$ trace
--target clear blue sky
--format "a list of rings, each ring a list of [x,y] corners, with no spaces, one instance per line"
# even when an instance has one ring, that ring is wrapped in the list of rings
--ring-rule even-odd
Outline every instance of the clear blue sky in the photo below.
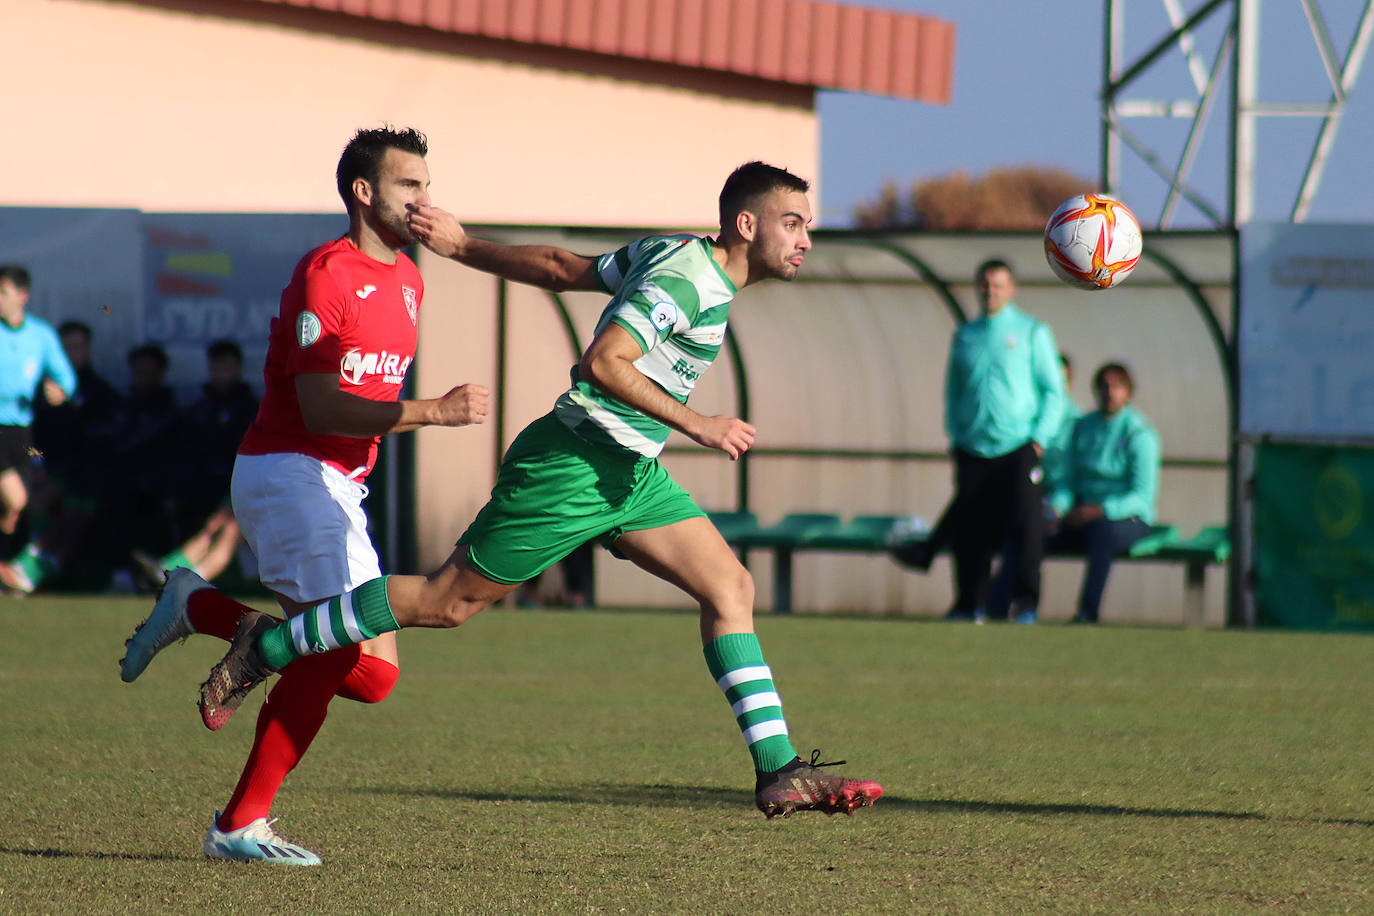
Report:
[[[822,223],[833,228],[848,225],[854,203],[873,198],[888,179],[904,188],[919,180],[962,170],[977,175],[990,168],[1030,164],[1063,168],[1097,183],[1100,135],[1097,101],[1101,83],[1103,3],[1098,0],[1059,0],[1049,4],[1020,0],[865,0],[865,4],[939,17],[956,24],[956,68],[951,105],[945,107],[838,92],[820,93]],[[1374,140],[1374,56],[1370,54],[1354,86],[1309,222],[1374,222],[1374,181],[1369,178],[1368,154]],[[1327,102],[1330,94],[1307,22],[1296,2],[1263,2],[1262,6],[1259,95],[1262,102]],[[1256,220],[1287,220],[1319,123],[1315,118],[1265,118],[1260,120]],[[1211,114],[1193,181],[1220,212],[1226,210],[1226,111],[1219,106]],[[1124,146],[1121,194],[1148,226],[1156,223],[1168,186]],[[1197,98],[1181,56],[1175,49],[1153,67],[1126,97],[1164,100]],[[1131,60],[1169,31],[1162,0],[1136,0],[1126,5],[1125,56]],[[1171,166],[1181,150],[1191,119],[1136,119],[1129,124]],[[1359,4],[1352,0],[1317,0],[1338,55],[1343,59],[1354,33]],[[1230,7],[1223,7],[1198,35],[1198,50],[1207,67],[1214,57]],[[1204,226],[1201,214],[1186,205],[1176,213],[1174,227]],[[1186,14],[1201,5],[1201,0],[1180,0]]]

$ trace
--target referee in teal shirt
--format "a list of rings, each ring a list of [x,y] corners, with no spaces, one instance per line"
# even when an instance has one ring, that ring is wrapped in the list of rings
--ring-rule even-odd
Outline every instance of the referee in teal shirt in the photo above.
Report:
[[[0,533],[13,533],[28,499],[25,479],[34,462],[30,429],[33,419],[33,404],[40,391],[49,404],[60,405],[76,388],[76,376],[51,325],[41,319],[24,314],[29,297],[30,275],[25,268],[14,265],[0,266]]]
[[[1044,549],[1041,454],[1058,432],[1066,398],[1056,342],[1048,325],[1022,312],[1014,302],[1016,287],[1012,268],[1003,260],[989,260],[974,271],[981,315],[960,327],[953,338],[946,371],[945,423],[956,465],[956,492],[942,524],[953,547],[956,595],[950,618],[984,620],[992,557],[1010,542],[1016,562],[1010,597],[1019,623],[1035,623],[1040,593],[1040,570]]]

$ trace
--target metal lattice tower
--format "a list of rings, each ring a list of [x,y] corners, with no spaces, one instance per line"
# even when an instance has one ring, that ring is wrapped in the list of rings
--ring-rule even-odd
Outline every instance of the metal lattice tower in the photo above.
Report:
[[[1218,228],[1234,228],[1254,218],[1258,118],[1264,117],[1317,118],[1321,123],[1288,217],[1294,222],[1305,222],[1338,131],[1348,95],[1357,77],[1374,29],[1374,0],[1365,0],[1344,60],[1337,52],[1317,0],[1288,0],[1301,4],[1327,80],[1315,93],[1330,95],[1327,102],[1266,102],[1259,99],[1261,0],[1205,0],[1189,14],[1181,10],[1181,0],[1160,0],[1173,28],[1132,61],[1122,59],[1125,0],[1104,0],[1104,58],[1100,179],[1108,191],[1120,188],[1123,143],[1170,187],[1155,225],[1169,229],[1179,198],[1187,200]],[[1203,134],[1220,92],[1228,83],[1229,185],[1222,196],[1189,181]],[[1163,101],[1128,98],[1124,95],[1140,76],[1153,67],[1178,63],[1161,59],[1176,46],[1181,51],[1196,97]],[[1126,121],[1144,118],[1190,118],[1192,122],[1180,152],[1172,165],[1129,128]],[[1196,31],[1214,17],[1226,17],[1222,38],[1210,63],[1199,53]],[[1224,213],[1212,200],[1226,200]]]

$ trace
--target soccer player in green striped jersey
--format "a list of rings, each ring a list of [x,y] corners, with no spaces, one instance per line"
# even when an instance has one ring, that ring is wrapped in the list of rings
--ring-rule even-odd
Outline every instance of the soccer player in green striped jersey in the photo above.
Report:
[[[876,800],[883,791],[875,781],[842,778],[822,770],[818,752],[802,762],[790,740],[778,692],[753,630],[753,579],[706,516],[657,460],[671,429],[736,460],[753,445],[755,428],[736,416],[699,414],[686,405],[697,380],[712,364],[724,340],[731,303],[739,289],[765,279],[793,280],[810,248],[808,182],[782,169],[752,161],[732,172],[720,193],[721,234],[715,239],[688,235],[651,236],[595,259],[547,245],[508,246],[469,237],[452,214],[426,205],[408,208],[413,234],[435,253],[504,278],[557,290],[599,290],[611,295],[592,340],[553,410],[523,430],[505,455],[490,500],[461,537],[451,557],[431,576],[383,576],[278,625],[266,618],[244,628],[201,689],[201,711],[207,723],[221,724],[254,685],[302,656],[335,650],[404,627],[456,627],[592,538],[686,592],[699,603],[704,656],[712,676],[730,704],[756,770],[756,803],[768,817],[800,810],[849,813]]]

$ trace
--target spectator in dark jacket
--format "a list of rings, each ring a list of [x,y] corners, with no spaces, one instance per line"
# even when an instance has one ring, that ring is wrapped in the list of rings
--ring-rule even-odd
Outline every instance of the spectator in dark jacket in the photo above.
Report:
[[[231,340],[221,339],[211,343],[207,349],[209,377],[200,396],[185,412],[183,420],[185,434],[183,454],[188,465],[200,480],[206,501],[215,506],[227,497],[235,457],[244,434],[257,414],[259,400],[251,387],[243,378],[243,354],[238,344]]]
[[[136,569],[146,585],[159,586],[167,570],[177,567],[188,567],[207,580],[213,580],[230,565],[242,538],[227,497],[235,458],[244,434],[256,415],[259,401],[252,388],[243,380],[243,354],[237,342],[220,338],[207,347],[208,379],[199,398],[184,412],[181,425],[182,436],[181,465],[178,479],[180,531],[195,532],[171,551],[157,557],[136,548],[132,553]]]
[[[119,416],[123,398],[115,388],[96,371],[92,363],[92,332],[88,325],[79,321],[66,321],[58,327],[58,336],[77,377],[76,391],[64,403],[54,406],[42,401],[35,402],[34,438],[45,468],[60,479],[63,485],[87,489],[88,469],[99,465],[98,456],[110,447],[114,426]]]

